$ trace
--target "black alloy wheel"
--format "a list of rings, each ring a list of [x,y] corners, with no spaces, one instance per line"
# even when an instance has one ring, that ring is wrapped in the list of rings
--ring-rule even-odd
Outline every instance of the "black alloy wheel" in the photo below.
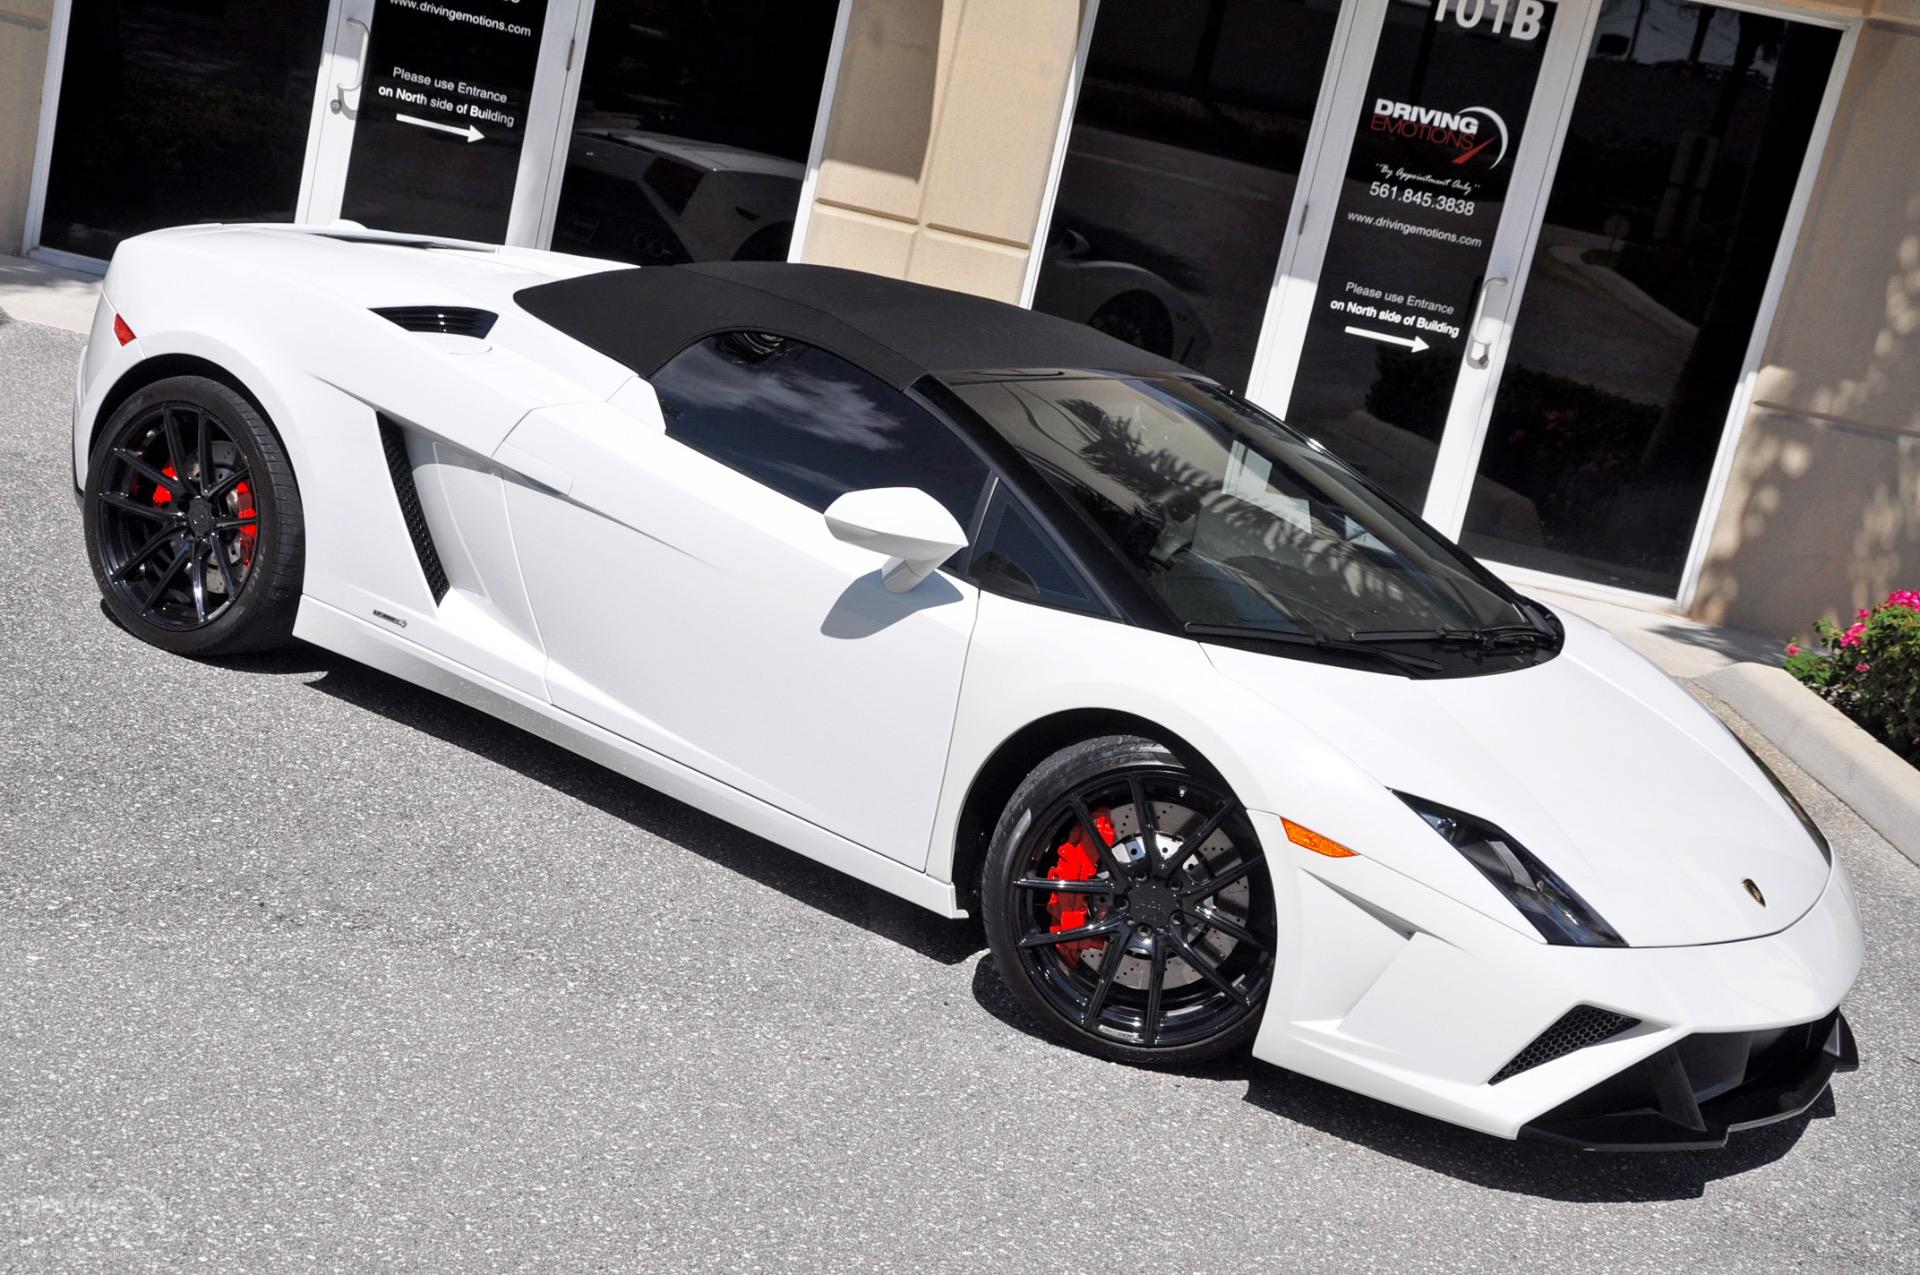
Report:
[[[1275,965],[1274,907],[1267,865],[1244,811],[1230,793],[1182,768],[1164,748],[1142,738],[1109,737],[1069,747],[1042,764],[1010,803],[987,859],[982,907],[996,963],[1017,999],[1056,1035],[1089,1052],[1133,1062],[1175,1066],[1217,1056],[1243,1043],[1255,1032]]]
[[[1172,319],[1164,305],[1148,293],[1135,291],[1122,294],[1103,303],[1087,320],[1088,326],[1143,350],[1164,357],[1172,357],[1174,336]]]
[[[160,382],[128,399],[103,428],[92,453],[84,502],[88,546],[98,584],[112,614],[132,633],[167,649],[190,654],[225,653],[274,645],[288,635],[298,598],[302,531],[297,490],[279,441],[253,407],[224,385],[194,376]]]

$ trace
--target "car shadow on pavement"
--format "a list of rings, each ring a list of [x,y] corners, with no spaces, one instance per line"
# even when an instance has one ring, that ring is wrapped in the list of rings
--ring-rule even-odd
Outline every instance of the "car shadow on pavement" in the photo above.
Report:
[[[303,646],[285,657],[245,657],[222,665],[265,673],[303,667],[322,673],[308,684],[316,690],[513,770],[539,783],[839,920],[863,928],[941,964],[956,965],[987,946],[977,919],[949,920],[744,831],[487,714],[378,671],[312,647]]]
[[[1708,1183],[1767,1165],[1790,1152],[1812,1120],[1836,1114],[1832,1092],[1825,1092],[1806,1115],[1775,1125],[1733,1134],[1725,1148],[1707,1151],[1617,1154],[1592,1153],[1540,1143],[1510,1141],[1455,1126],[1264,1063],[1243,1052],[1184,1072],[1208,1080],[1246,1081],[1245,1102],[1263,1111],[1423,1169],[1494,1190],[1570,1203],[1628,1203],[1692,1199],[1702,1196]],[[971,985],[976,1001],[999,1021],[1033,1038],[1051,1040],[1012,997],[990,959],[980,960]]]

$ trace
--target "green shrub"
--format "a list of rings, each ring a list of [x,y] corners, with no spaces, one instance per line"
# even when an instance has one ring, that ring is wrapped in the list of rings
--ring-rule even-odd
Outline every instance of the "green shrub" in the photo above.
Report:
[[[1820,649],[1805,649],[1797,639],[1787,647],[1786,669],[1907,760],[1920,766],[1920,590],[1899,590],[1875,608],[1859,610],[1855,622],[1845,630],[1823,618],[1814,626]]]

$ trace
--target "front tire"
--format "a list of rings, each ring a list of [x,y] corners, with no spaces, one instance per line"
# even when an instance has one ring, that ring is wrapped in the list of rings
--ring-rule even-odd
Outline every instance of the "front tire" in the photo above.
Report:
[[[174,653],[207,657],[270,649],[288,641],[300,595],[304,556],[304,516],[291,465],[273,428],[247,400],[224,384],[196,375],[159,381],[133,394],[114,412],[95,441],[84,490],[83,521],[90,562],[107,607],[116,621],[137,638]]]
[[[1085,1052],[1127,1063],[1182,1067],[1219,1056],[1243,1046],[1256,1032],[1273,972],[1275,914],[1268,868],[1244,811],[1224,787],[1185,768],[1164,746],[1137,736],[1106,736],[1066,747],[1043,761],[1016,791],[997,825],[983,869],[981,911],[995,965],[1014,996],[1052,1035]]]

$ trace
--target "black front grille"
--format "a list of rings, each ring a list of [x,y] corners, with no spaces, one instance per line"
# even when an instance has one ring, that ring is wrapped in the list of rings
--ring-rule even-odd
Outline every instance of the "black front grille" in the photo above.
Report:
[[[428,528],[416,486],[404,436],[400,426],[384,414],[377,417],[383,449],[405,524],[435,604],[439,604],[449,590],[449,582]]]
[[[1551,1025],[1495,1074],[1488,1083],[1497,1084],[1515,1075],[1616,1036],[1638,1025],[1641,1020],[1582,1004],[1569,1011]]]
[[[498,318],[496,314],[482,309],[462,307],[405,306],[374,309],[374,313],[411,332],[438,333],[477,338],[485,338]]]
[[[1846,1021],[1837,1010],[1822,1019],[1790,1027],[1726,1033],[1697,1033],[1676,1041],[1570,1099],[1521,1128],[1521,1136],[1594,1150],[1665,1150],[1724,1146],[1730,1132],[1795,1118],[1812,1107],[1837,1073],[1858,1067],[1858,1049]]]

